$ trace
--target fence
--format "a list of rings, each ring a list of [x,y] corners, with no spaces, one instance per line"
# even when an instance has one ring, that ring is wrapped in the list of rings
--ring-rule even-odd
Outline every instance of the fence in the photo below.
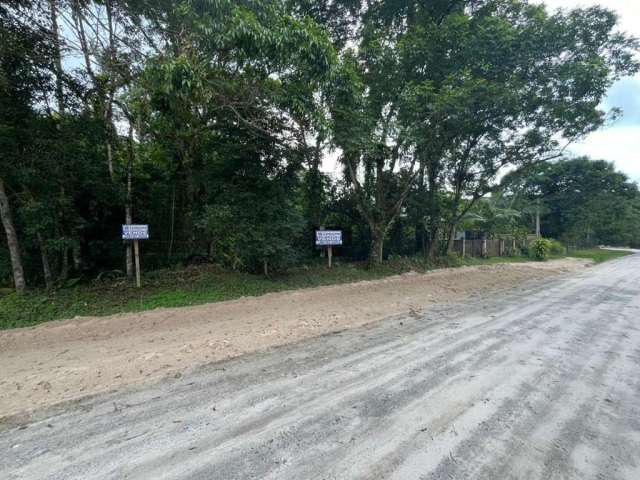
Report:
[[[454,251],[462,256],[483,257],[511,256],[515,254],[517,249],[516,239],[480,239],[478,240],[454,240]]]

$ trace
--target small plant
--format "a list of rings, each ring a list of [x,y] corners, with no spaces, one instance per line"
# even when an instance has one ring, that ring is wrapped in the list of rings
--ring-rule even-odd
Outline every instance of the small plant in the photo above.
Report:
[[[550,253],[552,248],[552,243],[549,239],[539,238],[532,242],[529,246],[529,256],[536,259],[540,261],[544,261],[548,259]]]
[[[508,256],[512,258],[524,256],[528,256],[526,254],[521,247],[516,246],[516,247],[509,250],[508,252]]]
[[[567,254],[566,253],[566,249],[563,243],[557,240],[553,239],[549,240],[551,244],[550,250],[550,254],[555,256],[559,256]]]

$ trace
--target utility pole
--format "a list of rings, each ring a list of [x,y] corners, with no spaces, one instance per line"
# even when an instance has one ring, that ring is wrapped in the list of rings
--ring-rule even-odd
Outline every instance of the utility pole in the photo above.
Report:
[[[540,199],[537,199],[536,204],[536,237],[539,238],[541,237],[540,215]]]

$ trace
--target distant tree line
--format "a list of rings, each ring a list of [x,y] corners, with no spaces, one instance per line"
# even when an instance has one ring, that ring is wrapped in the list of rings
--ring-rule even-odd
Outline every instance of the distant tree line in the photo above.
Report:
[[[487,215],[488,199],[507,198],[522,213],[528,201],[543,209],[544,234],[588,242],[632,242],[637,237],[638,189],[605,163],[557,162],[567,144],[597,129],[618,113],[598,109],[607,89],[617,78],[637,72],[637,41],[617,32],[615,13],[599,7],[554,12],[524,0],[9,0],[0,4],[0,210],[4,232],[0,248],[0,278],[22,292],[29,283],[48,286],[109,269],[133,273],[132,247],[119,239],[121,223],[149,223],[152,238],[144,245],[144,263],[152,269],[192,261],[212,261],[234,269],[269,273],[314,257],[313,230],[323,226],[344,228],[350,240],[344,251],[351,257],[377,263],[390,254],[443,255],[450,249],[457,230]],[[329,156],[337,158],[341,173],[336,179],[321,172],[322,163]],[[591,194],[575,191],[575,183],[588,182]]]
[[[626,175],[617,171],[612,163],[604,161],[593,161],[585,157],[533,165],[520,171],[507,175],[498,194],[485,200],[485,211],[498,212],[509,210],[515,213],[512,224],[529,232],[534,231],[537,217],[539,228],[541,236],[560,240],[568,246],[580,248],[600,245],[640,247],[640,192],[636,183],[630,181]],[[504,223],[497,222],[492,226],[487,225],[486,229],[496,234],[506,231]]]

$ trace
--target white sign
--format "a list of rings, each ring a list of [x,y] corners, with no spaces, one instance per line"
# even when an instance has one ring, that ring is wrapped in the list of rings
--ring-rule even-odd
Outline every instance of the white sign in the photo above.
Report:
[[[149,239],[149,230],[148,225],[122,225],[122,240],[144,240]]]
[[[342,231],[338,230],[316,230],[315,234],[316,246],[323,246],[342,245]]]

